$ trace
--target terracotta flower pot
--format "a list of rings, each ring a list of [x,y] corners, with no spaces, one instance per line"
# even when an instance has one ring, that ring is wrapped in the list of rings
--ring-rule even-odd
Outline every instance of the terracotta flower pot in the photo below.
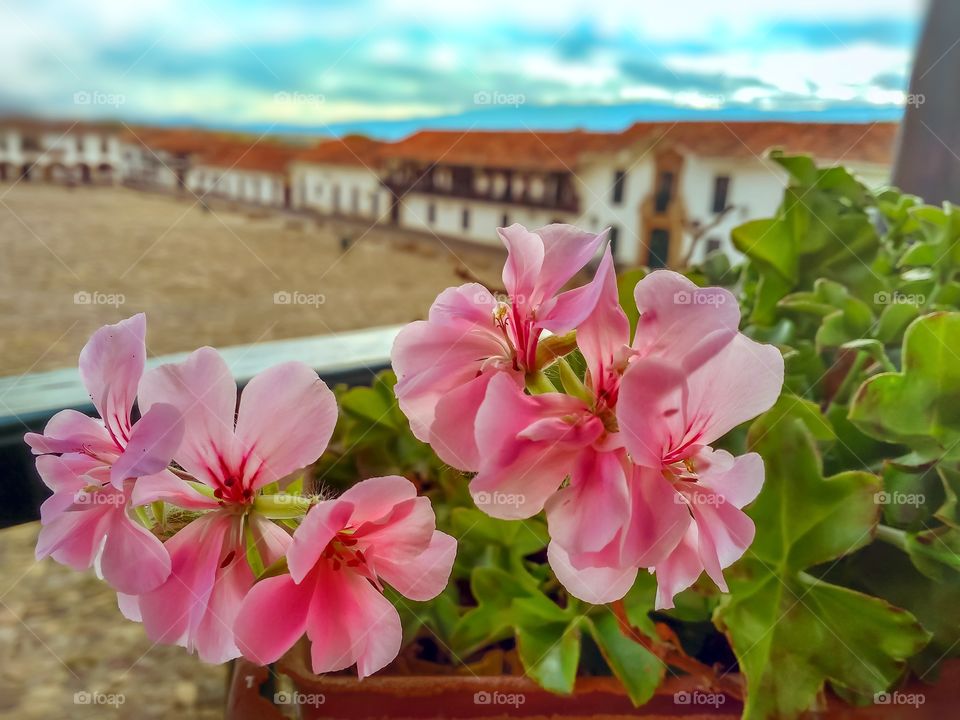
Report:
[[[234,664],[226,714],[227,720],[266,720],[335,718],[339,720],[368,719],[425,719],[463,720],[474,718],[589,718],[604,720],[629,717],[660,718],[739,718],[743,709],[740,700],[718,693],[704,692],[693,677],[669,678],[646,705],[635,709],[615,678],[587,677],[577,680],[575,692],[568,697],[547,692],[524,676],[469,676],[377,675],[360,681],[349,675],[314,676],[281,659],[273,668],[260,667],[241,659]],[[826,700],[824,711],[816,716],[852,720],[940,720],[955,716],[960,680],[960,660],[946,663],[936,686],[914,682],[889,697],[890,703],[856,708],[831,695]]]

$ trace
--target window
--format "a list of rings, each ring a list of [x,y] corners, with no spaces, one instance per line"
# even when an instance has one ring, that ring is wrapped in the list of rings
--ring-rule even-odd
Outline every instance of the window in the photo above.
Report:
[[[379,216],[379,193],[373,192],[370,197],[371,211],[371,215],[375,217]]]
[[[429,203],[427,210],[427,220],[430,225],[433,225],[436,221],[436,208],[434,203]]]
[[[463,208],[461,215],[461,226],[463,230],[468,230],[470,221],[470,212],[468,208]]]
[[[360,198],[359,188],[354,187],[351,191],[351,208],[353,213],[355,214],[359,212]]]
[[[616,170],[614,176],[614,181],[612,189],[612,202],[615,204],[620,204],[623,200],[624,187],[626,176],[626,172],[623,170]]]
[[[670,236],[669,231],[664,229],[653,229],[650,236],[648,257],[647,264],[651,269],[662,268],[667,266],[669,254]]]
[[[730,181],[730,176],[719,175],[715,177],[712,210],[715,213],[722,213],[727,207],[727,203]]]
[[[333,197],[333,208],[336,213],[340,210],[340,185],[334,185],[332,189]]]
[[[509,226],[509,217],[508,213],[504,212],[501,218],[501,227],[505,228]]]
[[[655,212],[661,213],[666,211],[672,199],[673,186],[674,182],[674,173],[670,171],[662,171],[658,178],[655,200]]]
[[[721,240],[716,237],[711,237],[707,239],[705,252],[708,254],[715,252],[719,250],[721,246]]]
[[[314,195],[317,199],[318,198],[322,196],[323,186],[322,184],[318,183],[314,186]]]

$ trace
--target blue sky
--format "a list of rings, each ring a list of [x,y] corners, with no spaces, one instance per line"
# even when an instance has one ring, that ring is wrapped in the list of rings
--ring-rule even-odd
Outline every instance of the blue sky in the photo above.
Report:
[[[388,135],[422,126],[570,126],[613,127],[644,118],[714,116],[895,117],[903,104],[922,11],[921,0],[668,0],[329,0],[273,2],[90,0],[83,2],[33,0],[29,3],[4,2],[0,8],[0,110],[64,117],[115,117],[150,123],[193,122],[207,125],[295,131],[366,129]]]

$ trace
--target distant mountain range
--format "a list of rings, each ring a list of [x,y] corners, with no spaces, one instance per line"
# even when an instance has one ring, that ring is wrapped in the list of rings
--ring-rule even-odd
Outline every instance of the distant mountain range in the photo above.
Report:
[[[766,111],[747,106],[702,110],[665,104],[633,103],[614,105],[507,105],[485,106],[451,115],[391,120],[367,120],[321,124],[299,124],[259,122],[230,124],[208,122],[186,117],[141,121],[153,125],[187,125],[237,131],[289,135],[310,136],[358,133],[386,140],[396,140],[420,129],[565,130],[579,128],[596,131],[619,131],[638,121],[727,121],[866,122],[900,120],[903,112],[900,107],[865,105],[834,105],[820,109],[808,109]]]

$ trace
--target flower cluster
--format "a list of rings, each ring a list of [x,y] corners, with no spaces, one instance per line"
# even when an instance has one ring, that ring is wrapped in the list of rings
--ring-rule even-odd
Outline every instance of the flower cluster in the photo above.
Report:
[[[437,595],[446,585],[456,553],[455,539],[436,530],[434,510],[407,479],[394,476],[364,480],[333,501],[286,491],[301,471],[321,457],[331,437],[338,416],[335,396],[310,367],[298,362],[281,363],[252,378],[240,396],[227,364],[215,350],[201,347],[182,362],[145,370],[145,317],[141,314],[97,331],[80,354],[80,374],[102,421],[68,409],[51,418],[43,433],[25,436],[37,457],[38,474],[54,493],[42,506],[37,558],[49,556],[78,570],[93,566],[118,591],[120,608],[127,617],[141,622],[152,641],[182,645],[209,662],[222,662],[242,655],[262,663],[275,661],[305,634],[311,639],[312,666],[316,673],[356,666],[362,678],[387,664],[400,652],[400,616],[383,594],[383,582],[410,599],[424,600]],[[135,401],[139,408],[139,421],[131,420]]]
[[[439,295],[426,320],[411,324],[398,335],[393,351],[397,398],[415,434],[453,467],[475,474],[470,485],[475,503],[493,517],[522,520],[545,510],[551,539],[547,554],[553,571],[571,594],[591,603],[607,603],[623,597],[643,567],[657,574],[657,607],[672,607],[675,594],[693,584],[704,571],[724,591],[723,569],[740,557],[753,540],[754,524],[741,509],[757,496],[763,481],[763,462],[754,452],[737,457],[710,445],[736,426],[767,410],[777,399],[783,382],[783,359],[776,347],[756,343],[739,332],[739,306],[724,288],[700,288],[680,274],[661,270],[646,275],[633,291],[640,318],[633,338],[620,301],[610,247],[605,248],[594,280],[573,290],[560,291],[605,245],[605,235],[592,235],[567,225],[551,225],[533,232],[517,224],[499,231],[509,255],[502,275],[506,293],[501,299],[477,283],[448,289]],[[564,356],[574,349],[573,338],[586,364],[580,374]],[[559,384],[544,374],[550,364],[557,365]]]

